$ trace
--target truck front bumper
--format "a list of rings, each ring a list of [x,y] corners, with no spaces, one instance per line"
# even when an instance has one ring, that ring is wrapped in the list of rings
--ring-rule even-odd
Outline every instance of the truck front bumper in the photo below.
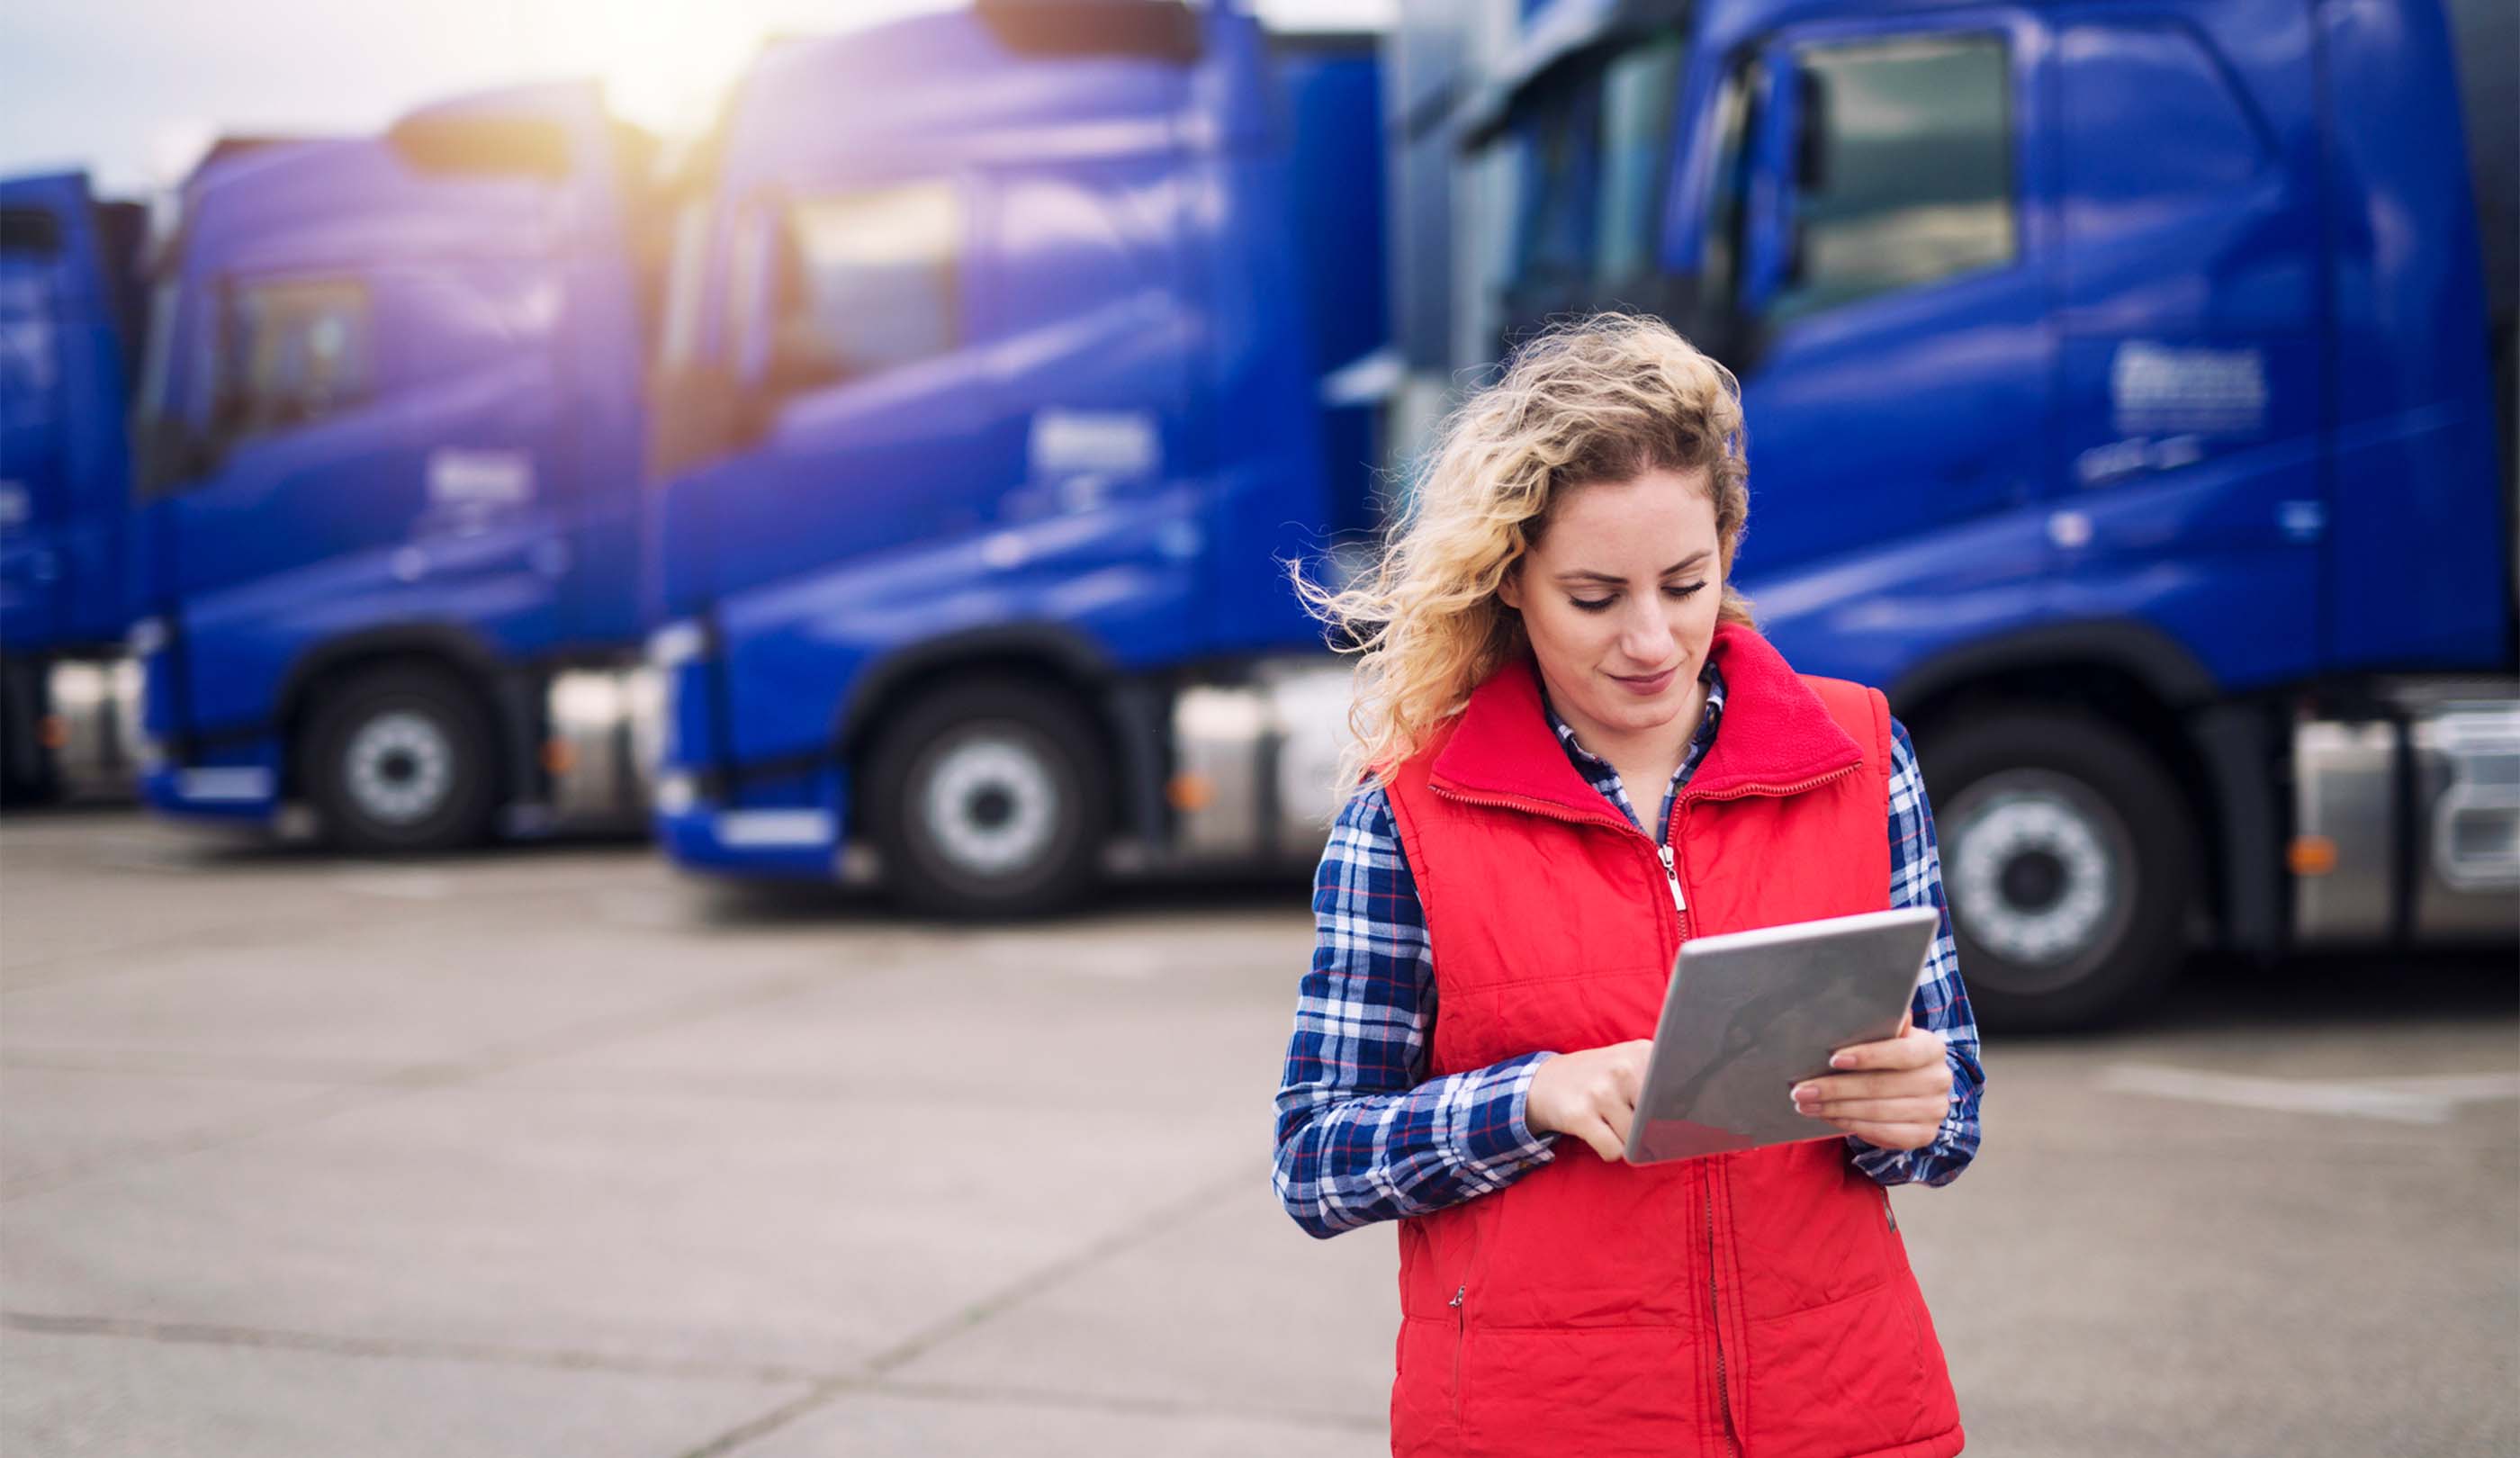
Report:
[[[837,878],[842,847],[839,811],[831,803],[757,804],[734,806],[700,796],[692,777],[668,772],[659,782],[653,821],[658,843],[677,865],[695,872],[740,878],[830,881]]]
[[[181,765],[157,762],[144,771],[139,782],[143,798],[152,809],[170,816],[234,824],[268,825],[276,819],[280,808],[277,771],[266,763],[240,763],[217,765]]]

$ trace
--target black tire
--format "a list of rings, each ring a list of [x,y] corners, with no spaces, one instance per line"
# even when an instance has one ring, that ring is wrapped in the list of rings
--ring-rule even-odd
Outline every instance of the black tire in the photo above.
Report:
[[[321,698],[302,741],[297,781],[317,812],[324,840],[338,848],[364,852],[440,851],[477,843],[487,838],[498,797],[493,727],[480,699],[458,675],[433,666],[402,665],[366,670]]]
[[[2186,917],[2197,872],[2194,820],[2177,785],[2138,740],[2107,722],[2059,712],[2009,709],[1986,717],[1950,719],[1918,739],[1918,754],[1933,811],[1964,984],[1982,1025],[2001,1030],[2046,1032],[2122,1020],[2147,1005],[2173,979],[2185,953]]]
[[[1112,820],[1112,774],[1102,738],[1080,704],[1056,688],[1031,683],[968,681],[948,686],[913,704],[882,729],[864,760],[860,789],[890,890],[906,906],[930,915],[999,918],[1031,916],[1074,906],[1096,887]]]

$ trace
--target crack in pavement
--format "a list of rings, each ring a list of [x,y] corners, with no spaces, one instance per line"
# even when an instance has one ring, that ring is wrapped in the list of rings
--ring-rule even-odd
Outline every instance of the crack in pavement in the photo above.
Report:
[[[422,1066],[403,1059],[314,1058],[266,1054],[230,1054],[171,1049],[150,1049],[15,1046],[0,1049],[0,1075],[12,1071],[90,1073],[112,1076],[216,1079],[283,1084],[359,1085],[387,1080]]]
[[[1018,1385],[896,1380],[876,1375],[833,1374],[779,1365],[659,1360],[579,1349],[519,1346],[491,1343],[351,1336],[210,1323],[0,1310],[0,1328],[35,1335],[82,1338],[95,1337],[174,1344],[304,1352],[337,1357],[443,1362],[674,1380],[748,1382],[765,1386],[807,1385],[809,1390],[719,1436],[695,1453],[725,1453],[839,1395],[855,1392],[1157,1417],[1233,1417],[1340,1433],[1378,1431],[1381,1419],[1288,1411],[1282,1407],[1164,1397],[1086,1393]]]
[[[806,1392],[680,1454],[677,1458],[719,1458],[780,1429],[848,1391],[863,1390],[909,1390],[912,1385],[881,1384],[886,1374],[963,1334],[982,1326],[1035,1296],[1205,1212],[1223,1195],[1255,1177],[1246,1167],[1219,1177],[1059,1258],[1046,1264],[870,1357],[864,1365],[875,1378],[831,1378]]]
[[[528,1347],[490,1343],[347,1336],[224,1324],[7,1311],[0,1313],[0,1327],[36,1334],[63,1336],[101,1336],[177,1344],[199,1344],[305,1351],[343,1356],[434,1360],[680,1379],[750,1381],[764,1383],[815,1383],[829,1374],[775,1365],[662,1361],[565,1348]]]

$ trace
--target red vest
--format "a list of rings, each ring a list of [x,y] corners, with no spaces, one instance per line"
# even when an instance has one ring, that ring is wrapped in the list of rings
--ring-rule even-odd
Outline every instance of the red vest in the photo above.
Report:
[[[1608,1162],[1565,1136],[1551,1161],[1503,1189],[1399,1224],[1402,1310],[1390,1418],[1394,1455],[1742,1455],[1747,1458],[1948,1458],[1964,1440],[1944,1361],[1882,1189],[1853,1166],[1840,1137],[1640,1166]],[[1728,684],[1721,731],[1674,808],[1669,834],[1686,910],[1677,907],[1655,846],[1578,773],[1546,721],[1534,667],[1525,660],[1495,674],[1433,744],[1384,777],[1402,841],[1426,912],[1438,993],[1430,1074],[1443,1076],[1540,1049],[1569,1052],[1653,1035],[1675,951],[1686,937],[1886,907],[1889,711],[1878,692],[1836,680],[1798,677],[1755,630],[1720,625],[1711,652]]]

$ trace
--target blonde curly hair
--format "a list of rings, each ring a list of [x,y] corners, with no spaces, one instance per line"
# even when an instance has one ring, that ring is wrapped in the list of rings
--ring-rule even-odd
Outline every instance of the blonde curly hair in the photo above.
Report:
[[[1444,721],[1462,710],[1473,689],[1527,648],[1520,619],[1498,596],[1499,585],[1546,530],[1554,502],[1569,487],[1627,480],[1658,468],[1688,476],[1703,471],[1715,511],[1723,587],[1718,619],[1756,627],[1752,605],[1728,580],[1748,512],[1745,430],[1735,376],[1656,318],[1605,311],[1557,323],[1517,349],[1501,379],[1468,396],[1445,421],[1420,464],[1415,492],[1371,564],[1342,590],[1331,590],[1290,569],[1297,594],[1357,661],[1349,722],[1356,741],[1340,764],[1341,787],[1354,786],[1363,773],[1384,774],[1421,750]]]

